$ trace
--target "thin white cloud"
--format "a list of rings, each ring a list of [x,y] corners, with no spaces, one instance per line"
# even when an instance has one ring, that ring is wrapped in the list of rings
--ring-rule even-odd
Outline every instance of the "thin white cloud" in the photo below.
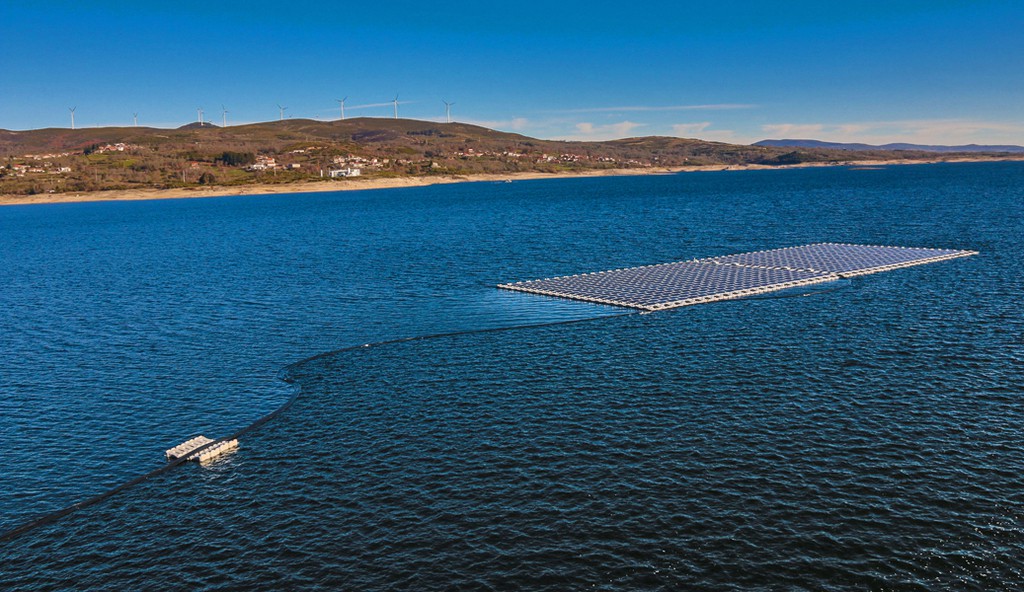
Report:
[[[527,118],[517,117],[506,120],[479,120],[458,118],[457,122],[470,124],[497,130],[513,131],[517,132],[529,128],[532,123]],[[453,121],[457,120],[453,117]]]
[[[712,122],[698,122],[696,123],[687,123],[675,124],[671,126],[672,131],[672,135],[684,138],[691,138],[709,141],[739,144],[749,143],[745,138],[741,138],[734,130],[724,130],[711,128]]]
[[[681,137],[696,137],[707,129],[712,124],[709,122],[701,122],[697,123],[692,123],[674,124],[672,127],[673,135]]]
[[[789,139],[802,138],[819,135],[825,131],[825,125],[821,124],[793,124],[785,123],[783,124],[768,124],[762,126],[762,130],[766,133],[777,137]]]
[[[752,109],[757,107],[757,105],[751,104],[742,104],[724,103],[719,104],[680,105],[668,106],[651,106],[639,105],[608,107],[583,108],[577,109],[559,110],[555,112],[561,113],[602,113],[625,112],[662,112],[685,111],[711,111]]]
[[[350,110],[354,110],[370,108],[389,107],[394,105],[394,101],[387,101],[389,102],[375,103],[370,104],[354,105],[350,106],[346,105],[346,111]],[[399,106],[400,105],[412,104],[416,101],[398,101]]]
[[[741,144],[745,145],[754,142],[747,137],[741,136],[734,130],[708,130],[699,137],[702,139],[708,141],[720,142],[734,144]]]
[[[838,126],[839,131],[843,133],[859,133],[867,131],[871,128],[867,125],[863,124],[843,124]]]
[[[623,138],[633,136],[632,132],[634,129],[646,126],[647,124],[629,121],[624,121],[617,123],[597,125],[590,122],[580,122],[575,124],[575,132],[554,139],[581,141],[597,141]]]
[[[645,124],[635,122],[625,121],[617,124],[611,124],[607,126],[604,126],[604,128],[618,135],[624,136],[629,134],[633,129],[647,125]]]
[[[761,130],[772,139],[812,139],[836,142],[875,144],[907,143],[941,145],[982,144],[1020,144],[1024,133],[1024,123],[991,121],[968,119],[924,119],[920,120],[902,120],[832,123],[783,123],[762,125]]]

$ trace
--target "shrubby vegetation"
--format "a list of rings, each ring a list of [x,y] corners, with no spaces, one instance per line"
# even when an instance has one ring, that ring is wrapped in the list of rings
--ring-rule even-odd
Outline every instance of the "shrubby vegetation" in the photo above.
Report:
[[[221,156],[215,160],[226,166],[247,166],[256,163],[256,155],[250,152],[240,152],[226,151],[221,154]]]
[[[359,168],[363,177],[415,175],[465,175],[477,173],[558,172],[585,170],[747,164],[788,165],[812,162],[849,162],[868,159],[935,157],[933,153],[856,152],[826,149],[734,145],[671,137],[646,137],[603,142],[546,141],[459,123],[443,124],[422,121],[362,118],[331,122],[292,120],[223,128],[193,124],[174,130],[147,128],[98,128],[75,130],[52,129],[0,134],[0,194],[23,194],[141,188],[159,188],[327,180],[331,169]]]

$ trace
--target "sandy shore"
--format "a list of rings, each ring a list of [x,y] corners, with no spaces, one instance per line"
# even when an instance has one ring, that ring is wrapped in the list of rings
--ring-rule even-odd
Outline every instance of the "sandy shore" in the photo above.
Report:
[[[486,174],[376,178],[371,177],[308,181],[284,184],[258,184],[230,187],[155,189],[140,189],[28,195],[0,194],[0,205],[18,205],[102,201],[117,201],[194,198],[252,195],[290,194],[413,187],[464,182],[499,182],[521,180],[612,176],[632,176],[717,171],[759,170],[832,166],[869,167],[936,163],[941,162],[988,162],[998,160],[1024,161],[1024,156],[1017,158],[995,159],[987,158],[857,161],[837,163],[805,163],[783,166],[756,165],[659,167],[636,169],[608,169],[561,173],[539,173]]]

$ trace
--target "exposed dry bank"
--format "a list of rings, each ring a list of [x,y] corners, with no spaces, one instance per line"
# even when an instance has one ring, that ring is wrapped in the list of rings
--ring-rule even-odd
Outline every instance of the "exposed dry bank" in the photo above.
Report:
[[[464,182],[503,182],[507,180],[519,180],[611,176],[633,176],[687,172],[698,172],[785,169],[830,166],[883,166],[962,162],[1024,161],[1024,156],[1001,159],[985,158],[875,160],[832,163],[806,163],[776,166],[755,164],[607,169],[552,173],[534,172],[500,174],[440,175],[392,177],[361,177],[298,182],[283,184],[254,184],[232,187],[195,187],[164,189],[141,189],[25,195],[0,194],[0,205],[18,205],[78,202],[197,198],[248,195],[292,194],[413,187]]]

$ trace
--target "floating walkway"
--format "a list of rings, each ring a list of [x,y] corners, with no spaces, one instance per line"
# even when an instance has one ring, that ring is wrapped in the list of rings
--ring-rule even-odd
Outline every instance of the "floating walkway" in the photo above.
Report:
[[[974,255],[977,251],[824,243],[708,258],[498,285],[498,288],[652,311],[744,297],[851,277]]]
[[[204,436],[200,435],[167,450],[165,455],[169,463],[183,458],[190,461],[205,462],[232,450],[238,448],[238,440],[234,439],[217,442]]]

